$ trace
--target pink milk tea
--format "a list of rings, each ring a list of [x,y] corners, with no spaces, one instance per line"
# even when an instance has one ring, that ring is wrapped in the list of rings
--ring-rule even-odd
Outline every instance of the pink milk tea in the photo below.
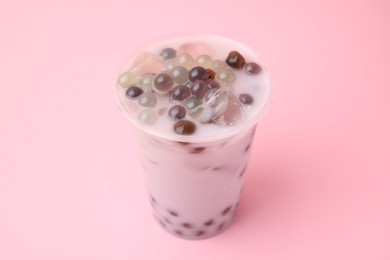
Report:
[[[239,202],[257,123],[270,103],[271,91],[269,75],[255,54],[243,45],[220,37],[208,35],[194,35],[163,40],[146,48],[133,57],[122,70],[114,88],[120,108],[136,128],[141,163],[144,169],[145,182],[156,219],[164,229],[176,236],[188,239],[202,239],[216,235],[229,226],[235,214]]]

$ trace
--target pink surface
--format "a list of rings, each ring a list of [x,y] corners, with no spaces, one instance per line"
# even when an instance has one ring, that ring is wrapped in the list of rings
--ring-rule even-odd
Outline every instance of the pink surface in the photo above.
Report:
[[[390,260],[390,95],[390,32],[389,3],[385,1],[206,1],[115,1],[20,1],[2,0],[0,7],[0,259],[117,259],[351,259]],[[163,36],[188,32],[216,33],[241,42],[255,49],[269,66],[274,77],[275,101],[258,129],[246,184],[236,220],[228,230],[216,237],[202,241],[187,241],[170,236],[154,222],[143,184],[130,125],[116,107],[110,86],[119,67],[134,49]]]

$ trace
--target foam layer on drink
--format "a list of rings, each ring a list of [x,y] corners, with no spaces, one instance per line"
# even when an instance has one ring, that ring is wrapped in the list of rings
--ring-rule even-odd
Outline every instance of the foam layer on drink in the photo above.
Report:
[[[206,35],[199,35],[170,39],[161,41],[157,44],[149,46],[140,52],[126,64],[118,77],[117,83],[114,88],[121,108],[132,122],[154,136],[170,140],[190,142],[198,142],[209,141],[234,135],[254,124],[263,113],[270,100],[271,92],[269,74],[259,60],[250,50],[239,44],[219,37]]]

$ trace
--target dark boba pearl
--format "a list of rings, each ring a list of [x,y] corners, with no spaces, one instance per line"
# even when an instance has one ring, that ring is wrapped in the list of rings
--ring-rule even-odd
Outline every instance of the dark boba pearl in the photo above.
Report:
[[[244,67],[245,63],[246,63],[244,58],[239,52],[235,51],[231,51],[228,56],[225,62],[231,67],[236,69],[240,69]]]
[[[261,68],[257,63],[251,62],[249,63],[247,63],[244,68],[246,73],[250,75],[254,75],[259,73],[261,72]]]
[[[193,68],[189,71],[189,79],[192,83],[193,82],[196,80],[207,80],[209,76],[208,75],[207,71],[203,67],[197,66]]]
[[[165,93],[167,92],[173,87],[174,83],[174,82],[171,76],[165,73],[160,73],[162,74],[157,75],[154,80],[154,88],[157,92],[161,92]]]
[[[168,112],[168,116],[174,120],[180,120],[184,118],[186,114],[186,109],[183,107],[179,105],[174,105],[176,106],[171,107]]]
[[[202,104],[202,101],[199,99],[195,97],[192,97],[188,98],[185,102],[186,108],[189,110],[191,110],[197,107]]]
[[[213,79],[211,80],[215,79],[216,73],[216,72],[210,69],[206,69],[206,70],[208,74],[208,79]]]
[[[196,129],[196,125],[193,122],[185,120],[181,120],[183,121],[179,121],[174,124],[174,130],[177,134],[184,135],[190,135],[194,133]]]
[[[206,82],[201,80],[196,80],[191,88],[191,93],[195,96],[199,98],[203,98],[208,88]]]
[[[240,102],[245,105],[251,105],[253,102],[253,97],[251,95],[244,93],[245,94],[240,94],[239,97]]]
[[[126,92],[126,96],[131,99],[139,97],[143,92],[143,90],[139,87],[135,86],[131,86],[133,87],[128,88]]]
[[[176,50],[172,48],[166,48],[161,51],[160,55],[164,60],[171,59],[176,57]]]
[[[208,87],[211,89],[219,89],[220,87],[220,85],[217,81],[213,80],[209,80],[208,83]]]
[[[191,92],[189,88],[184,85],[178,85],[172,90],[171,94],[171,98],[172,100],[176,100],[181,101],[185,99],[189,96],[190,96]]]

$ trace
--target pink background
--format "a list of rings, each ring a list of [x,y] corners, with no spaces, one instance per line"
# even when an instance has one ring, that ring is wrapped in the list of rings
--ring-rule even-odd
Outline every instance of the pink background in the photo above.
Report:
[[[390,4],[387,0],[355,1],[210,1],[206,0],[190,1],[42,1],[0,0],[0,259],[74,259],[291,259],[351,259],[390,260],[390,20]],[[274,103],[258,129],[244,193],[235,222],[222,235],[203,241],[187,241],[173,237],[162,230],[153,220],[136,154],[130,125],[116,107],[110,86],[120,66],[135,49],[163,36],[192,32],[215,33],[241,42],[256,50],[271,70],[274,79],[275,97]]]

